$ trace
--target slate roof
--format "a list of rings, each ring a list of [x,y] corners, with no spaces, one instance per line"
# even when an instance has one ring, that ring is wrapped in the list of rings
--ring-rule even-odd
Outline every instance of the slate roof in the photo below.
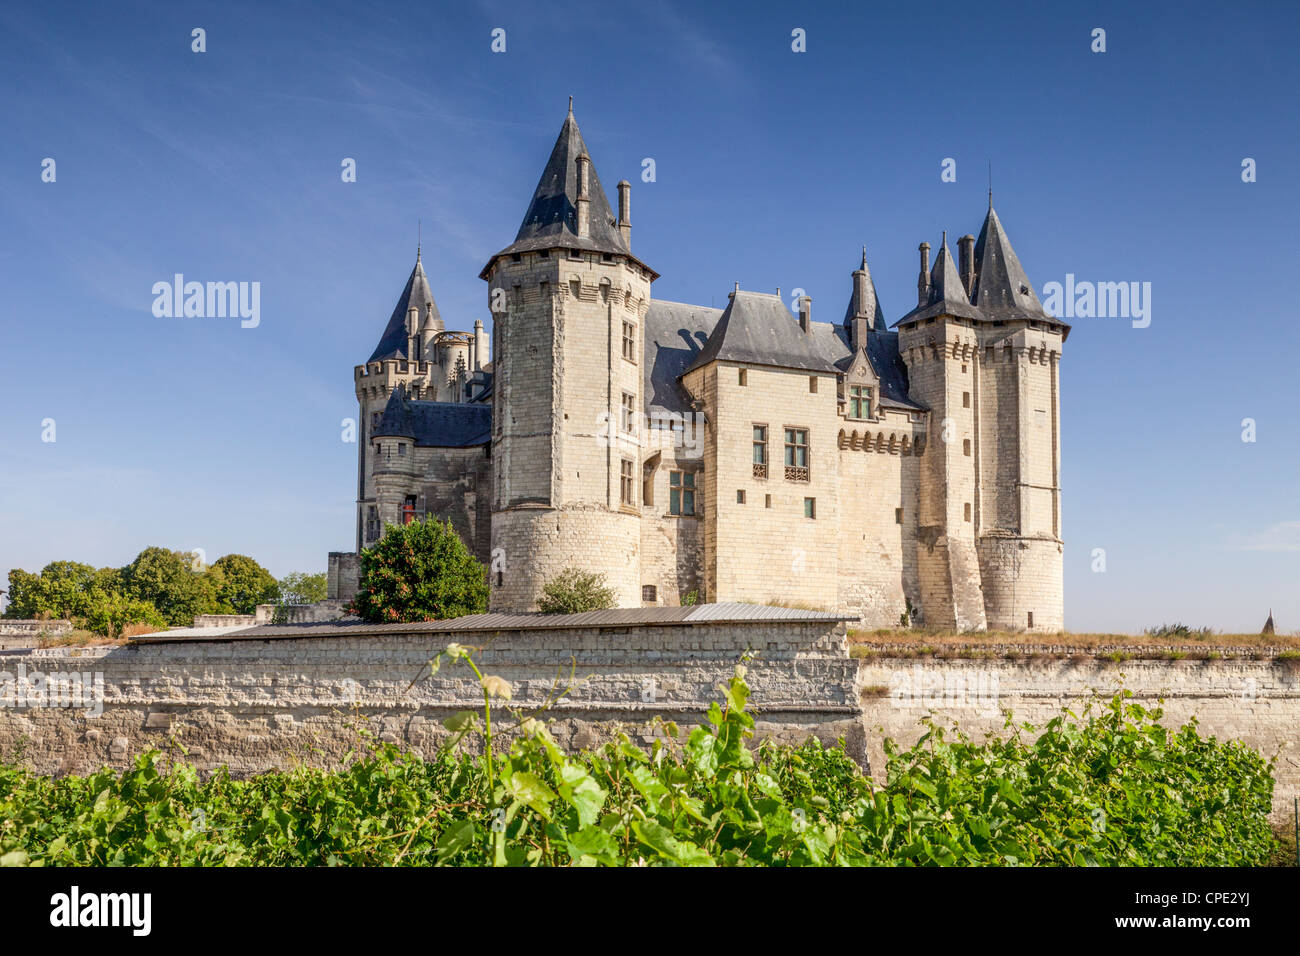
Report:
[[[947,315],[981,321],[986,317],[980,310],[971,304],[964,289],[958,269],[947,246],[945,234],[930,274],[930,288],[927,302],[912,310],[895,323],[895,327],[902,324]]]
[[[720,309],[661,300],[651,300],[645,321],[644,395],[646,412],[663,411],[685,414],[691,411],[688,399],[679,382],[680,376],[695,365],[724,311]],[[887,407],[909,410],[924,410],[925,406],[909,399],[906,367],[899,353],[897,332],[876,330],[874,326],[868,337],[867,354],[880,380],[880,402]],[[846,370],[854,354],[846,328],[828,323],[812,322],[811,345],[824,367],[828,365],[838,370]],[[785,320],[798,327],[787,310]]]
[[[379,342],[367,362],[373,362],[391,358],[407,358],[407,343],[406,318],[409,307],[414,303],[423,318],[428,303],[435,323],[442,322],[418,252],[414,268],[392,313]]]
[[[879,401],[882,406],[911,411],[923,411],[928,407],[909,398],[907,370],[898,347],[899,332],[893,331],[879,331],[872,327],[867,338],[866,353],[879,379]],[[846,372],[856,352],[850,344],[849,331],[842,326],[813,322],[812,327],[814,340],[822,355],[839,370]]]
[[[643,364],[644,402],[646,411],[659,410],[685,414],[691,410],[686,395],[679,382],[679,378],[701,352],[722,313],[720,309],[652,299],[644,321],[644,331],[646,355]]]
[[[687,372],[716,360],[833,373],[839,371],[813,343],[811,334],[804,332],[781,298],[777,295],[737,290],[732,295],[704,346],[687,368]]]
[[[991,203],[975,247],[976,282],[972,302],[988,319],[997,320],[1024,318],[1046,322],[1063,328],[1068,335],[1069,326],[1043,309]]]
[[[567,115],[513,243],[495,254],[479,275],[486,278],[493,261],[500,256],[519,252],[553,248],[584,249],[633,257],[617,226],[617,220],[598,176],[594,161],[589,163],[589,236],[580,238],[577,233],[577,158],[583,155],[591,157],[571,110]]]
[[[490,439],[492,409],[489,405],[479,404],[421,401],[407,399],[398,386],[392,392],[379,421],[372,433],[372,437],[410,437],[416,445],[424,447],[469,447],[488,444]]]
[[[871,327],[882,332],[887,330],[879,296],[875,286],[874,280],[867,267],[865,246],[860,268],[867,272],[870,286],[875,305],[874,315],[871,323]],[[856,280],[852,288],[850,299],[846,308],[844,322],[847,326],[857,313],[858,308]]]

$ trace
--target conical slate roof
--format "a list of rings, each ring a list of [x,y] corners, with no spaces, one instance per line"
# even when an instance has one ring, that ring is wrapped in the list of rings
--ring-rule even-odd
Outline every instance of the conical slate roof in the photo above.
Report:
[[[577,211],[578,189],[577,161],[580,156],[591,158],[571,110],[565,120],[531,200],[514,242],[493,257],[524,251],[553,248],[575,248],[628,255],[630,251],[617,226],[617,221],[601,183],[593,160],[589,165],[589,236],[578,237]]]
[[[878,294],[866,260],[866,253],[864,247],[860,270],[867,273],[867,279],[874,302],[874,312],[870,324],[872,329],[883,332],[887,330]],[[844,323],[847,327],[853,318],[857,315],[859,306],[857,299],[857,284],[855,280],[852,288],[851,297],[845,313]]]
[[[700,352],[682,374],[703,366],[715,360],[835,373],[839,370],[824,357],[812,335],[803,331],[779,296],[738,290],[731,295],[729,303]]]
[[[995,211],[991,205],[977,240],[975,250],[976,282],[972,302],[988,318],[998,320],[1025,318],[1062,324],[1043,309],[1023,268],[1010,243]]]
[[[427,306],[436,325],[441,326],[442,322],[418,253],[414,268],[392,313],[379,342],[367,362],[372,362],[392,358],[408,358],[407,353],[408,336],[406,328],[406,317],[410,306],[414,305],[419,309],[421,320],[425,318]]]
[[[947,246],[945,235],[930,274],[930,288],[927,302],[905,315],[895,325],[946,315],[977,320],[986,318],[981,310],[972,305],[967,297],[956,265]]]

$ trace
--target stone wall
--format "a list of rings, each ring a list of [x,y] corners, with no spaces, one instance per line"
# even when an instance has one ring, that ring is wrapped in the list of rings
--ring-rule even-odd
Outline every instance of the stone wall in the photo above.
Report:
[[[21,744],[25,764],[45,773],[89,772],[105,764],[120,769],[144,748],[181,744],[201,770],[226,765],[237,775],[300,763],[337,766],[359,742],[357,724],[404,748],[432,754],[446,734],[440,721],[458,711],[482,709],[481,690],[465,664],[444,667],[435,678],[411,682],[449,641],[485,646],[475,656],[481,669],[511,682],[515,705],[530,711],[575,671],[577,686],[548,712],[557,741],[569,748],[589,747],[610,736],[613,726],[622,724],[636,740],[651,739],[653,717],[674,720],[686,731],[697,724],[748,647],[758,654],[748,666],[759,733],[795,743],[813,734],[830,743],[842,736],[858,758],[865,752],[855,690],[856,664],[836,623],[708,623],[498,632],[397,632],[360,625],[317,625],[300,629],[305,636],[251,639],[242,635],[123,646],[0,652],[0,672],[102,674],[102,714],[90,717],[84,710],[0,707],[0,755],[8,759]],[[266,633],[294,633],[282,626]]]
[[[977,741],[987,733],[1005,734],[1003,708],[1010,708],[1018,722],[1027,721],[1040,726],[1067,706],[1077,709],[1095,693],[1109,698],[1121,685],[1133,692],[1135,701],[1149,707],[1163,706],[1164,724],[1174,730],[1196,716],[1202,736],[1241,740],[1268,757],[1277,755],[1274,817],[1290,819],[1293,798],[1300,794],[1300,668],[1276,659],[1250,660],[1251,648],[1195,648],[1224,655],[1220,660],[1129,660],[1119,664],[1093,656],[1095,650],[1079,648],[1074,656],[1065,656],[1070,649],[1017,646],[1014,651],[1023,655],[1042,654],[1018,660],[876,657],[862,661],[859,679],[869,763],[877,777],[883,780],[885,765],[881,740],[887,736],[909,747],[921,734],[920,718],[931,712],[946,725],[956,722]],[[1134,648],[1128,651],[1151,653],[1153,648]]]
[[[33,619],[8,619],[0,618],[0,637],[9,638],[30,639],[34,640],[39,636],[57,636],[68,633],[72,630],[71,620],[63,619],[37,620]]]

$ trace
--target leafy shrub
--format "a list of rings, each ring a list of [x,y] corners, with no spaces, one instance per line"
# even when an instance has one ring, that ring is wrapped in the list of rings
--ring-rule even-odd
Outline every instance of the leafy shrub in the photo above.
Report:
[[[371,622],[410,622],[451,618],[486,611],[488,590],[486,569],[468,550],[450,524],[430,519],[401,525],[389,525],[379,542],[361,553],[359,589],[348,610]]]
[[[1155,638],[1169,638],[1203,640],[1212,637],[1214,632],[1210,627],[1194,628],[1181,623],[1167,624],[1162,624],[1144,631],[1146,635]]]
[[[453,644],[431,664],[465,662],[484,686],[483,714],[464,712],[446,722],[454,738],[429,763],[367,738],[367,752],[342,772],[295,768],[236,781],[222,770],[201,784],[193,767],[145,752],[129,770],[53,779],[0,763],[0,864],[115,865],[1165,865],[1197,866],[1264,865],[1276,856],[1276,840],[1267,822],[1273,788],[1272,767],[1246,745],[1199,737],[1194,722],[1173,733],[1156,723],[1161,715],[1118,696],[1077,716],[1066,711],[1031,738],[1033,727],[1009,724],[1010,737],[978,744],[932,725],[917,744],[903,751],[887,741],[887,782],[882,788],[863,776],[841,747],[748,745],[754,731],[743,667],[721,689],[724,701],[711,705],[703,723],[684,736],[670,722],[648,750],[623,735],[591,752],[565,754],[542,721],[515,713],[517,732],[507,749],[493,736],[491,699],[510,697],[504,680],[480,673],[466,649]],[[479,737],[481,757],[461,751],[459,740]]]
[[[323,572],[317,573],[293,572],[278,580],[279,604],[313,604],[326,600],[328,593],[327,575]]]
[[[611,608],[616,606],[616,596],[613,590],[607,586],[605,575],[601,573],[587,572],[575,567],[568,567],[544,584],[542,596],[538,599],[538,608],[544,614],[564,614]]]

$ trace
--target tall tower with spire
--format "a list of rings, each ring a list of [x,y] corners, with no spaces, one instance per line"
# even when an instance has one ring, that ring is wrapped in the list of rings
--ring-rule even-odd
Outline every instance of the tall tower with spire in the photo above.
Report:
[[[640,605],[642,371],[645,318],[656,273],[630,253],[630,184],[620,181],[617,217],[611,207],[575,119],[571,105],[513,243],[493,255],[479,276],[486,281],[494,323],[492,547],[491,609],[528,611],[534,609],[543,584],[567,566],[604,572],[622,607]]]
[[[953,262],[945,236],[933,268],[927,271],[928,243],[922,243],[917,307],[900,320],[900,348],[908,366],[912,395],[930,408],[929,435],[919,480],[918,567],[925,624],[963,629],[1061,629],[1063,625],[1062,549],[1060,515],[1058,362],[1068,327],[1043,310],[991,204],[978,240],[968,235],[959,240],[960,266]]]
[[[1059,363],[1063,346],[1071,327],[1044,311],[994,209],[991,196],[988,212],[973,250],[972,301],[986,320],[977,329],[980,359],[971,365],[977,379],[978,548],[988,626],[997,629],[1063,629],[1063,545],[1061,519]]]

